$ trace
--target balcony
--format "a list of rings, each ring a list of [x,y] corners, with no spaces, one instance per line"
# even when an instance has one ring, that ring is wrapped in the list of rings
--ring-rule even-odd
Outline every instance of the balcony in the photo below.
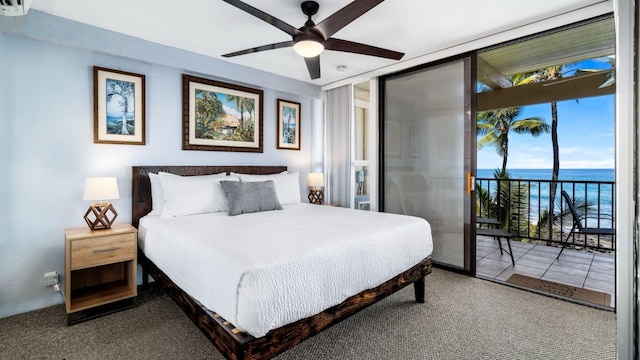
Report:
[[[511,260],[508,254],[500,254],[498,243],[495,239],[478,235],[476,246],[476,275],[481,277],[504,282],[513,274],[521,274],[541,279],[611,294],[610,308],[615,308],[615,259],[613,254],[592,253],[566,248],[558,260],[555,259],[561,248],[543,245],[511,241],[516,266],[512,266]]]
[[[502,227],[519,239],[537,244],[560,245],[565,239],[573,225],[573,219],[566,204],[561,200],[560,191],[567,191],[574,200],[574,205],[581,214],[584,227],[609,228],[614,227],[615,211],[615,183],[611,181],[568,181],[560,180],[553,182],[549,180],[509,179],[496,179],[478,178],[477,183],[478,191],[477,216],[497,219],[502,223]],[[588,236],[574,234],[568,240],[569,246],[607,253],[615,251],[615,236],[602,235]],[[551,204],[550,191],[555,186],[555,200],[553,206],[553,215],[549,215],[549,209]],[[549,220],[553,221],[552,226],[548,226]]]
[[[581,209],[582,222],[591,227],[613,227],[615,187],[613,182],[599,181],[558,181],[556,187],[557,194],[554,205],[554,216],[549,216],[549,193],[553,187],[550,181],[539,180],[507,179],[478,179],[478,186],[486,193],[478,195],[477,216],[496,218],[500,220],[503,229],[515,236],[511,242],[515,263],[512,267],[511,259],[507,253],[501,255],[498,243],[493,237],[476,236],[476,272],[479,277],[506,282],[512,274],[520,274],[540,279],[611,294],[610,308],[615,308],[615,235],[588,235],[574,234],[568,237],[573,224],[573,218],[569,213],[567,205],[560,201],[559,193],[563,190],[567,191]],[[556,258],[561,249],[561,243],[567,239],[567,247],[558,259]],[[507,248],[504,239],[502,248]],[[552,227],[548,226],[551,217]]]

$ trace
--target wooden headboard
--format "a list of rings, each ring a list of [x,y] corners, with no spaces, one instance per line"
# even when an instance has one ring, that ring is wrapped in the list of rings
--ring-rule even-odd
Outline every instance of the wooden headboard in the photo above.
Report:
[[[152,208],[151,186],[148,174],[150,173],[165,172],[185,176],[206,175],[224,172],[228,174],[231,172],[263,175],[279,173],[287,170],[287,166],[207,166],[198,165],[194,166],[136,166],[132,167],[132,225],[138,228],[139,219],[150,212]]]

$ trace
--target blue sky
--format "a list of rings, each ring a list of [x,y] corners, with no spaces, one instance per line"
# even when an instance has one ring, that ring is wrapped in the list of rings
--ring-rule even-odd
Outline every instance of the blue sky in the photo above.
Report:
[[[558,140],[560,152],[560,169],[577,168],[614,168],[614,95],[604,96],[557,102],[558,120]],[[551,134],[543,134],[538,137],[509,133],[509,154],[507,168],[514,169],[526,168],[541,169],[552,169],[553,159],[551,140]],[[493,169],[500,168],[502,164],[502,158],[495,151],[494,147],[487,147],[477,152],[477,169]],[[551,107],[550,103],[521,107],[520,119],[536,116],[543,118],[547,123],[551,125]],[[595,61],[590,61],[576,64],[582,68],[606,68],[608,64]]]
[[[240,113],[237,106],[234,102],[230,102],[227,98],[226,94],[216,92],[215,94],[216,96],[221,102],[223,106],[225,113],[230,114],[238,118],[240,118]],[[252,114],[247,111],[245,111],[244,116],[246,118],[251,118]]]

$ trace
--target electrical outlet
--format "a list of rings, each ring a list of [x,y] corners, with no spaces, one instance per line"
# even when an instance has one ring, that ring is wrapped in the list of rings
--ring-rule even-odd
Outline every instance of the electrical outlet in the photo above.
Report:
[[[58,273],[54,271],[52,272],[48,272],[44,274],[44,281],[43,283],[44,287],[52,286],[58,284]]]

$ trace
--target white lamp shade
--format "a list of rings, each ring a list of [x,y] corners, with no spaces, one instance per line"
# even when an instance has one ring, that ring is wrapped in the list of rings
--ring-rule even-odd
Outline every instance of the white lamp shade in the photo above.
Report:
[[[92,177],[90,178],[86,178],[85,183],[84,189],[83,200],[93,201],[98,200],[102,200],[119,199],[119,194],[116,177]]]
[[[309,58],[317,56],[323,52],[324,48],[323,44],[319,42],[311,40],[302,40],[295,43],[293,47],[295,52],[304,57]]]
[[[310,187],[323,187],[324,185],[324,177],[323,173],[309,173],[308,175],[307,182],[307,186]]]

